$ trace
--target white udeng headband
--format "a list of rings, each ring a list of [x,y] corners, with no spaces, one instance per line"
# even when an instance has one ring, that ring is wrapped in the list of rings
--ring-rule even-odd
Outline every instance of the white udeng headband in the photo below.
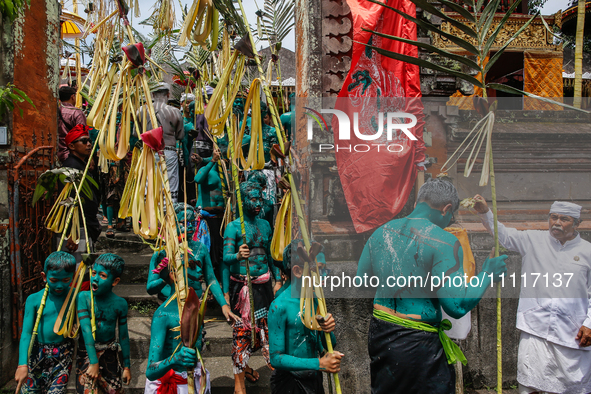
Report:
[[[568,202],[559,201],[555,201],[552,205],[550,209],[550,213],[552,213],[570,216],[579,220],[582,207],[576,204]]]

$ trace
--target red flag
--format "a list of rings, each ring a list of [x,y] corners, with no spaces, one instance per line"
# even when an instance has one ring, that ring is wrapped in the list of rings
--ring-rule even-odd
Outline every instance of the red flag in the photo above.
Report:
[[[336,159],[343,190],[356,231],[360,233],[373,229],[387,222],[400,212],[414,187],[417,171],[417,164],[425,160],[425,148],[422,136],[424,120],[422,112],[419,67],[385,57],[359,43],[369,43],[374,46],[407,55],[417,57],[418,52],[415,46],[380,37],[361,30],[361,27],[413,40],[417,39],[416,25],[383,6],[364,0],[347,0],[353,16],[353,50],[351,68],[340,91],[335,108],[349,115],[351,126],[350,140],[345,141],[339,140],[339,127],[336,115],[333,119]],[[387,113],[413,113],[417,120],[416,126],[407,130],[417,138],[413,141],[405,132],[394,132],[391,139],[387,139]],[[393,0],[386,3],[412,16],[416,15],[415,5],[407,0]],[[360,138],[358,134],[377,135],[380,122],[383,127],[381,137],[368,141],[368,137]],[[358,113],[358,132],[353,132],[354,112]],[[410,123],[409,119],[398,118],[392,123]],[[378,112],[383,112],[383,121],[379,122]],[[349,145],[356,149],[340,149]],[[367,144],[372,148],[365,152]]]

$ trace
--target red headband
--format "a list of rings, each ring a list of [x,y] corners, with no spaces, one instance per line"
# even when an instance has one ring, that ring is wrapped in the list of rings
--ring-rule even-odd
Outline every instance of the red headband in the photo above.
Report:
[[[76,140],[81,137],[88,137],[89,135],[89,129],[91,129],[87,126],[82,124],[78,124],[73,128],[69,131],[65,138],[66,147],[67,146],[72,143]]]

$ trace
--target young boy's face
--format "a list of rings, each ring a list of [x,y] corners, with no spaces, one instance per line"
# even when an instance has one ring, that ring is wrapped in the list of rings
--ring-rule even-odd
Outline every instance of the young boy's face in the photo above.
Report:
[[[74,275],[74,272],[69,273],[62,269],[60,270],[48,270],[45,274],[46,279],[48,284],[50,293],[56,295],[66,295],[68,291]]]
[[[179,226],[178,230],[179,234],[184,234],[186,226],[187,235],[192,235],[195,231],[195,220],[196,220],[194,212],[191,210],[187,210],[186,221],[185,220],[185,211],[177,213],[177,221]]]
[[[119,282],[119,278],[116,278],[111,271],[100,264],[95,263],[92,268],[91,275],[91,283],[92,289],[95,295],[100,296],[107,294],[112,290],[113,286]]]

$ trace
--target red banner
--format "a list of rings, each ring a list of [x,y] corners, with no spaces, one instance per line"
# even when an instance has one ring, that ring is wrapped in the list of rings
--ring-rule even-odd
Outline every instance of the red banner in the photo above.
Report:
[[[352,65],[339,94],[335,108],[347,114],[350,120],[350,140],[339,139],[339,122],[335,116],[332,121],[335,140],[335,151],[338,169],[346,200],[356,231],[360,233],[374,229],[392,219],[404,206],[414,186],[417,172],[417,164],[425,160],[425,148],[422,137],[424,120],[422,112],[419,67],[385,57],[361,43],[367,43],[394,52],[417,57],[417,47],[381,37],[360,29],[364,28],[413,40],[417,38],[416,26],[389,9],[365,0],[347,0],[353,16],[353,45]],[[409,0],[394,0],[386,3],[412,16],[416,15],[415,6]],[[408,124],[413,120],[399,115],[407,113],[416,116],[416,126],[406,129],[388,127],[388,123]],[[398,114],[390,119],[388,113]]]

